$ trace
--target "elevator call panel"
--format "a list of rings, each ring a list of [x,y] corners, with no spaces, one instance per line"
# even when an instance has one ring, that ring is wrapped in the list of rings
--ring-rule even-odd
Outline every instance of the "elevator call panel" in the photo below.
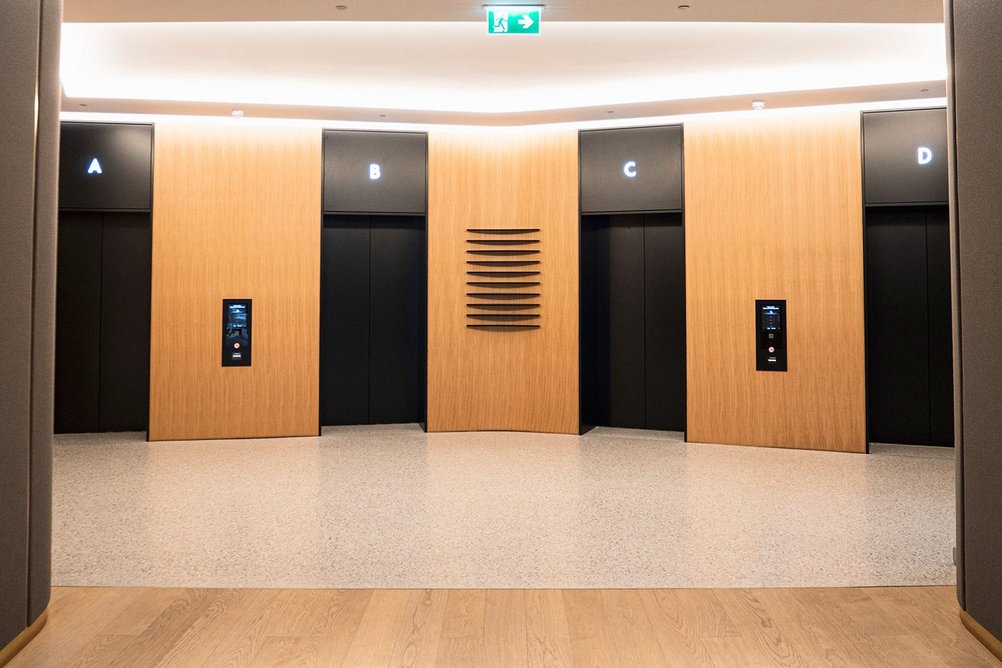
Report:
[[[222,345],[222,366],[251,366],[251,343],[252,299],[223,299]]]
[[[756,343],[757,371],[787,371],[786,300],[756,300]]]

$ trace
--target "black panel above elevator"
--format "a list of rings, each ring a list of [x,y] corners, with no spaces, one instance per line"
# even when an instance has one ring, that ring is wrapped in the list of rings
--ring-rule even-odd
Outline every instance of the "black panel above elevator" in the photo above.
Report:
[[[946,204],[948,199],[947,150],[947,117],[945,108],[870,112],[862,114],[864,162],[864,199],[866,207],[913,204]]]
[[[603,213],[681,211],[683,207],[682,126],[664,126],[586,131],[580,133],[580,180],[581,200],[580,209],[582,214]]]
[[[324,135],[324,160],[323,209],[325,213],[425,214],[426,210],[427,156],[427,133],[325,130]]]
[[[61,124],[59,190],[59,210],[122,211],[150,211],[152,207],[152,170],[153,126],[147,124],[89,123],[65,122]]]

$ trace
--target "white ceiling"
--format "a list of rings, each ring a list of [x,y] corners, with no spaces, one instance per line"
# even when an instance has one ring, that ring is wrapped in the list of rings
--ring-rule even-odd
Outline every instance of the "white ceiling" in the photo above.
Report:
[[[68,22],[243,21],[476,21],[482,18],[482,0],[65,0],[64,15]],[[543,4],[549,21],[660,21],[833,22],[926,23],[943,22],[943,0],[558,0],[551,2],[530,2],[515,0],[510,4]],[[348,7],[342,11],[335,8],[340,4]],[[684,2],[690,9],[678,9]]]
[[[485,22],[400,22],[81,23],[64,25],[62,73],[65,110],[121,112],[227,114],[236,106],[249,115],[420,123],[523,124],[604,119],[611,110],[618,117],[657,116],[748,107],[752,98],[763,97],[772,106],[934,97],[945,95],[945,38],[943,24],[807,23],[553,22],[546,13],[540,36],[488,36]]]

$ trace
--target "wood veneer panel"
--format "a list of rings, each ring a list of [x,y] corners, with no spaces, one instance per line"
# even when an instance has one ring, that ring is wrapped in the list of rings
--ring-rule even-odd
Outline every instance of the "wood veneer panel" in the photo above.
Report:
[[[577,137],[574,131],[468,132],[433,132],[429,138],[429,316],[428,431],[507,430],[567,433],[578,432],[578,250]],[[467,304],[491,302],[488,297],[467,297],[467,293],[487,293],[493,290],[466,285],[470,260],[538,260],[532,271],[540,271],[539,286],[513,288],[505,292],[539,294],[524,301],[539,305],[538,329],[470,329]],[[466,242],[478,236],[467,229],[506,229],[521,228],[527,231],[503,235],[505,240],[538,239],[539,254],[514,258],[468,254],[471,248],[489,248]]]
[[[853,452],[866,452],[863,304],[861,156],[858,113],[848,112],[799,112],[729,120],[687,122],[685,150],[688,377],[688,439],[697,442],[757,445]],[[755,371],[754,299],[787,299],[789,367],[788,373]]]
[[[164,124],[156,126],[153,237],[150,439],[155,440],[316,435],[318,427],[319,289],[321,166],[321,135],[317,129],[174,125]],[[221,300],[225,298],[253,298],[253,357],[252,367],[221,367]]]

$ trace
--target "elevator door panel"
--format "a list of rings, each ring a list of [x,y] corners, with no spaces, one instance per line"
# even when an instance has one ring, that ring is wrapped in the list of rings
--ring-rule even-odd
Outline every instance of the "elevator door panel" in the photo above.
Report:
[[[54,428],[57,433],[99,432],[100,417],[99,406],[100,382],[102,233],[102,213],[64,213],[59,216],[58,237],[54,411]]]
[[[599,245],[602,250],[599,255],[598,281],[607,300],[608,344],[608,413],[609,424],[621,427],[645,428],[646,424],[645,384],[644,271],[644,228],[642,216],[611,216],[609,225],[599,231]]]
[[[325,425],[369,424],[369,321],[370,223],[368,218],[355,216],[327,217],[323,231],[321,281],[321,423]]]
[[[385,217],[372,220],[370,244],[369,401],[369,422],[375,424],[422,422],[424,413],[422,403],[424,375],[425,325],[425,242],[424,219],[420,217]]]
[[[148,424],[150,315],[151,257],[151,229],[149,213],[61,212],[59,217],[57,283],[55,398],[54,428],[57,433],[75,433],[117,431],[146,431]]]
[[[583,426],[611,426],[683,431],[685,427],[686,397],[684,256],[684,232],[681,214],[584,216],[581,229],[581,387]]]
[[[926,222],[927,244],[927,272],[929,327],[929,445],[952,446],[954,441],[952,316],[950,266],[949,210],[947,206],[927,208]]]
[[[684,229],[678,214],[646,215],[645,234],[645,339],[646,357],[645,380],[647,428],[674,431],[684,431],[686,422],[685,270]]]
[[[102,263],[100,382],[100,431],[145,431],[148,425],[150,312],[151,306],[151,236],[149,215],[144,213],[115,213],[104,215]]]
[[[928,281],[925,213],[921,208],[909,209],[872,209],[867,212],[867,343],[869,436],[871,442],[923,444],[928,442],[930,394],[929,371]]]

